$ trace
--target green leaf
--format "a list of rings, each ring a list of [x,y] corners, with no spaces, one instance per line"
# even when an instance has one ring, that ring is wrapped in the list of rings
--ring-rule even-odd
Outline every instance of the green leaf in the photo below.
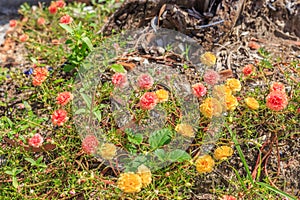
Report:
[[[162,149],[156,149],[154,152],[154,153],[161,161],[165,161],[167,156],[164,150]]]
[[[192,159],[191,158],[191,156],[186,152],[182,150],[178,149],[177,149],[169,153],[168,154],[168,160],[170,160],[172,162],[182,162],[188,160]]]
[[[17,179],[16,177],[12,177],[12,179],[13,187],[18,188],[18,184]]]
[[[99,121],[99,123],[102,119],[102,116],[100,111],[98,110],[94,111],[93,112],[93,113]]]
[[[65,24],[60,24],[62,23],[58,24],[69,33],[72,34],[74,33],[74,30],[69,26]]]
[[[13,175],[13,172],[8,170],[7,169],[4,173],[8,174],[9,175]]]
[[[168,128],[164,129],[158,130],[152,133],[149,138],[149,143],[152,149],[156,149],[170,142],[171,140],[171,132]]]
[[[278,194],[288,198],[288,199],[293,200],[297,200],[297,198],[290,195],[282,191],[277,189],[277,188],[274,187],[262,182],[257,182],[257,184],[261,186],[270,189],[268,190],[272,190],[272,191],[277,193]]]
[[[25,160],[29,162],[33,165],[37,164],[36,163],[36,161],[31,158],[25,158]]]
[[[138,145],[141,144],[142,140],[143,142],[143,135],[141,134],[131,134],[133,135],[128,135],[128,138],[129,142],[133,143]]]
[[[63,69],[64,72],[68,72],[72,71],[75,67],[74,65],[66,64]]]
[[[83,37],[82,40],[88,47],[90,50],[91,52],[93,50],[93,46],[92,43],[88,37]]]
[[[83,108],[76,110],[74,114],[76,115],[86,113],[86,110]]]
[[[92,101],[90,97],[83,93],[80,93],[86,104],[88,109],[92,108],[91,107]]]
[[[126,73],[126,71],[124,67],[120,64],[112,64],[110,67],[113,71],[121,73]]]
[[[65,43],[66,44],[72,44],[74,42],[70,39],[67,39]]]

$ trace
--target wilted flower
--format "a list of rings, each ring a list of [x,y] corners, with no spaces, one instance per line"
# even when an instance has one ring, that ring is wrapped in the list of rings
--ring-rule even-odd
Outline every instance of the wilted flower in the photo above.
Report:
[[[54,112],[52,115],[52,123],[55,125],[62,126],[68,119],[67,115],[67,111],[60,109],[55,111]]]
[[[276,82],[272,83],[272,84],[270,88],[270,92],[277,91],[285,93],[285,87],[283,83],[279,82]]]
[[[105,143],[101,146],[100,151],[100,155],[105,159],[109,160],[113,159],[113,158],[116,154],[116,152],[117,150],[115,145],[110,143]]]
[[[226,87],[227,85],[232,91],[233,92],[237,92],[241,90],[241,84],[239,80],[234,78],[229,78],[231,79],[227,79],[226,83]]]
[[[19,36],[19,40],[22,42],[26,42],[29,38],[30,37],[26,34],[21,34],[23,35]]]
[[[200,106],[200,111],[205,117],[212,118],[214,116],[220,116],[222,112],[222,106],[218,100],[214,98],[208,98],[204,100],[204,101]]]
[[[142,187],[142,180],[140,176],[132,172],[129,172],[125,173],[121,173],[119,178],[117,182],[117,187],[123,191],[123,192],[128,193],[135,193],[140,191]]]
[[[220,79],[220,76],[216,71],[212,70],[207,70],[204,75],[203,78],[206,83],[210,85],[214,85],[217,84]]]
[[[53,14],[57,13],[58,8],[57,7],[55,3],[53,1],[49,7],[48,6],[49,13]]]
[[[238,106],[238,102],[236,97],[232,95],[226,95],[225,98],[226,105],[226,109],[231,111],[236,110],[234,109]]]
[[[156,105],[158,101],[158,99],[155,93],[151,92],[146,92],[140,99],[139,106],[140,104],[141,109],[145,110],[149,110],[153,109]]]
[[[242,71],[244,75],[244,76],[248,76],[252,74],[254,69],[255,69],[253,65],[254,64],[249,64],[245,66],[242,70]]]
[[[214,158],[218,160],[222,160],[233,155],[233,149],[231,147],[227,146],[221,146],[217,148],[214,152]]]
[[[204,64],[210,67],[211,66],[215,65],[216,61],[216,56],[211,52],[206,52],[200,56],[200,61]]]
[[[57,104],[59,104],[63,106],[67,104],[67,103],[73,99],[73,95],[69,92],[61,92],[63,93],[59,93],[56,99],[57,100]]]
[[[197,83],[193,85],[192,84],[193,93],[195,96],[199,98],[204,96],[207,92],[207,90],[205,86],[201,83]]]
[[[41,17],[39,19],[38,17],[37,24],[40,25],[44,25],[45,23],[45,18]]]
[[[194,131],[192,126],[188,124],[183,123],[181,124],[176,125],[175,130],[177,132],[184,136],[189,137],[194,137]]]
[[[229,195],[225,195],[219,200],[238,200],[233,196]]]
[[[271,109],[271,110],[278,111],[283,110],[288,104],[288,100],[286,94],[282,92],[278,91],[273,91],[268,95],[266,99],[266,103],[267,107]]]
[[[201,156],[197,159],[195,163],[196,167],[196,170],[200,173],[205,173],[209,172],[208,173],[212,171],[215,164],[215,163],[211,156],[209,155],[204,155],[202,156]]]
[[[14,27],[17,25],[17,20],[10,20],[9,22],[9,26],[13,28]]]
[[[155,93],[158,99],[158,102],[164,102],[168,101],[169,95],[168,91],[167,91],[163,89],[160,89],[155,92]]]
[[[89,154],[93,154],[97,152],[97,150],[99,143],[98,139],[93,135],[88,135],[83,139],[82,144],[82,148],[85,153]]]
[[[73,18],[66,14],[67,15],[62,16],[60,19],[60,23],[63,24],[70,24],[73,20]]]
[[[32,82],[34,86],[38,86],[42,84],[46,79],[49,74],[48,70],[46,69],[48,68],[42,67],[38,67],[34,68],[33,76],[32,78]]]
[[[28,143],[29,145],[37,148],[41,146],[42,146],[42,144],[44,140],[42,136],[38,133],[37,132],[34,136],[28,139]]]
[[[116,87],[120,87],[121,88],[126,86],[127,84],[127,79],[126,74],[122,73],[115,73],[112,77],[112,82]]]
[[[141,178],[142,184],[144,187],[149,185],[151,183],[152,179],[152,174],[149,168],[146,166],[142,164],[142,166],[141,164],[138,168],[138,172],[137,173]]]
[[[147,90],[151,88],[154,83],[154,81],[152,77],[148,74],[142,74],[138,77],[137,82],[137,84],[140,89],[147,89]]]
[[[259,108],[259,104],[257,100],[255,98],[251,97],[247,97],[245,100],[246,105],[251,109],[255,110]]]

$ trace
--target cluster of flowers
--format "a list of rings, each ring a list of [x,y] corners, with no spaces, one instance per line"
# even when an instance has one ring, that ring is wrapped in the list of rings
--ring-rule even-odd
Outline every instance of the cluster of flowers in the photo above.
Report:
[[[59,110],[55,110],[51,117],[52,121],[53,124],[56,125],[61,126],[68,120],[67,111],[63,109],[57,109]],[[73,95],[69,92],[61,92],[63,93],[59,93],[56,99],[57,101],[56,103],[59,105],[63,106],[65,105],[73,99]],[[34,136],[28,139],[28,144],[33,147],[37,148],[43,145],[44,140],[40,133],[36,133]]]
[[[200,173],[207,173],[212,172],[215,165],[215,161],[214,160],[210,155],[206,154],[206,155],[199,156],[195,162],[196,168],[196,170]],[[214,152],[214,158],[217,160],[224,160],[233,155],[233,150],[231,147],[227,146],[219,146]]]
[[[48,7],[49,13],[54,14],[56,14],[58,11],[58,9],[64,8],[66,4],[63,0],[60,0],[56,1],[52,1],[50,6]],[[66,14],[62,16],[61,15],[60,22],[60,23],[65,24],[70,24],[73,20],[73,18],[67,14]]]
[[[118,188],[122,190],[123,192],[128,193],[135,193],[141,191],[142,188],[148,186],[152,181],[152,175],[150,169],[144,165],[140,165],[137,170],[137,173],[129,172],[121,173],[117,183]]]
[[[144,110],[151,110],[159,103],[168,101],[169,95],[168,91],[167,91],[163,89],[159,89],[154,92],[145,92],[141,97],[139,103],[140,108]],[[148,74],[141,74],[137,79],[136,85],[142,90],[147,90],[151,89],[154,83],[154,81],[152,77]],[[115,73],[112,77],[112,82],[115,87],[122,88],[128,85],[128,81],[125,73]]]

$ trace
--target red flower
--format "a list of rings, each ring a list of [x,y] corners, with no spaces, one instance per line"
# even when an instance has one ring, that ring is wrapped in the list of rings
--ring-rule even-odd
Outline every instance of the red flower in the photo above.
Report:
[[[285,88],[284,84],[283,84],[279,82],[275,82],[271,85],[270,90],[270,92],[277,91],[285,93]]]
[[[44,25],[45,23],[45,19],[43,17],[39,17],[41,18],[38,18],[37,23],[39,25]]]
[[[116,87],[120,87],[120,88],[124,87],[127,83],[127,78],[125,74],[121,73],[115,73],[112,77],[112,82]]]
[[[68,15],[65,15],[60,18],[60,23],[65,24],[70,24],[73,20],[73,18]]]
[[[248,75],[252,74],[254,67],[252,64],[249,64],[245,66],[242,71],[245,77],[246,76],[250,76]]]
[[[92,154],[96,153],[99,143],[98,139],[93,135],[89,135],[87,136],[86,136],[82,142],[82,148],[84,152],[88,154]]]
[[[204,75],[203,77],[205,82],[210,85],[214,85],[217,84],[220,79],[220,77],[218,73],[216,71],[212,70],[207,70]]]
[[[225,195],[220,199],[223,200],[235,200],[237,199],[233,196],[229,195]]]
[[[17,21],[15,20],[10,20],[9,23],[10,27],[12,27],[12,28],[16,26],[17,25]]]
[[[146,92],[140,99],[139,106],[140,104],[141,109],[145,110],[149,110],[153,109],[156,105],[158,101],[158,99],[155,93],[151,92]]]
[[[36,67],[34,70],[33,76],[33,80],[32,82],[34,86],[38,86],[42,84],[46,79],[48,75],[49,74],[47,69],[44,67]]]
[[[268,95],[266,99],[266,103],[267,107],[271,109],[271,110],[278,111],[283,110],[288,104],[288,100],[286,94],[282,92],[278,91],[273,91]]]
[[[65,7],[66,3],[62,0],[59,0],[55,2],[56,7],[62,8]]]
[[[30,37],[26,34],[22,34],[19,38],[20,41],[23,42],[27,41],[29,38]]]
[[[199,97],[203,97],[207,92],[207,90],[205,86],[201,83],[197,83],[197,84],[192,85],[193,93],[195,96],[199,98]]]
[[[44,141],[42,136],[38,133],[36,133],[32,138],[28,139],[28,143],[29,145],[37,148],[41,146],[42,146],[43,141]]]
[[[154,81],[152,77],[148,74],[142,74],[138,77],[137,84],[140,89],[150,89],[154,83]]]
[[[73,95],[69,92],[61,92],[63,93],[59,93],[56,99],[57,100],[57,104],[59,104],[63,106],[67,104],[67,103],[73,99]]]
[[[52,14],[53,14],[57,13],[58,7],[57,9],[56,3],[51,3],[51,4],[48,8],[49,12]]]
[[[67,111],[60,109],[55,111],[54,112],[52,115],[52,123],[55,125],[62,126],[68,119],[67,115]]]

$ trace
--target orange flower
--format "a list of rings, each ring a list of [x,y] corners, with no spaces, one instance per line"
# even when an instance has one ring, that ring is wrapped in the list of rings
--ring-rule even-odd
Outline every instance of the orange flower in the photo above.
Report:
[[[208,98],[204,100],[204,101],[200,106],[200,111],[205,117],[212,118],[214,116],[220,116],[222,112],[222,106],[218,100],[214,98]]]
[[[67,103],[73,99],[73,95],[69,92],[61,92],[63,93],[59,93],[56,99],[57,100],[57,104],[59,104],[63,106],[67,104]]]
[[[73,20],[73,18],[66,14],[67,15],[62,16],[60,19],[60,23],[65,24],[70,24]]]
[[[68,119],[67,115],[67,111],[60,109],[55,111],[54,112],[52,115],[52,123],[55,125],[62,126]]]
[[[121,173],[119,178],[117,182],[117,187],[121,189],[123,192],[128,193],[135,193],[140,191],[142,187],[142,180],[140,176],[132,172],[129,172],[125,173]]]
[[[226,109],[231,111],[235,110],[236,106],[237,108],[238,103],[237,98],[235,96],[231,95],[226,95],[225,98],[226,105]]]
[[[48,9],[51,14],[56,14],[58,9],[55,3],[53,1],[50,6],[49,5]]]
[[[139,106],[140,104],[141,109],[146,110],[152,110],[156,105],[158,101],[158,99],[155,93],[153,92],[146,92],[140,99]]]
[[[116,152],[117,150],[115,145],[110,143],[105,143],[101,146],[100,150],[100,154],[104,159],[109,160],[113,159],[113,158],[116,154]]]
[[[216,61],[216,56],[211,52],[206,52],[200,56],[200,61],[204,64],[210,67],[211,66],[215,65]]]
[[[29,38],[30,37],[26,34],[21,34],[23,35],[19,36],[19,40],[22,42],[26,42]]]
[[[281,92],[285,92],[285,88],[284,84],[283,84],[279,82],[276,82],[272,83],[272,84],[270,88],[270,92],[277,91]]]
[[[254,68],[253,64],[249,64],[245,66],[242,70],[242,71],[244,75],[244,76],[248,76],[252,74],[255,68]]]
[[[168,91],[167,91],[163,89],[160,89],[155,92],[155,93],[158,99],[158,102],[164,102],[168,101],[169,96],[168,93],[169,95]]]
[[[39,25],[44,25],[45,23],[45,19],[43,17],[39,17],[41,18],[38,18],[37,23]]]
[[[233,92],[237,92],[241,90],[241,84],[239,80],[234,78],[230,78],[232,79],[227,79],[226,83],[226,87],[227,85],[232,91]]]
[[[213,168],[215,164],[214,160],[212,158],[210,155],[205,155],[201,156],[197,159],[195,163],[196,167],[196,170],[200,173],[207,173],[212,172]]]
[[[34,68],[33,76],[32,78],[32,82],[34,86],[38,86],[42,84],[46,79],[49,74],[48,70],[44,67],[38,67]]]
[[[259,108],[259,104],[257,100],[255,98],[251,97],[247,97],[245,100],[246,105],[250,108],[250,109],[255,110]]]
[[[214,152],[214,158],[218,160],[222,160],[227,158],[228,157],[232,156],[233,152],[233,149],[231,147],[225,146],[220,146],[222,147],[218,147]]]
[[[225,195],[219,200],[238,200],[233,196],[229,195]]]
[[[179,124],[175,127],[175,131],[179,133],[184,136],[189,137],[194,137],[194,131],[192,126],[188,124],[182,123],[183,124]]]
[[[138,168],[138,170],[137,174],[141,177],[142,183],[142,184],[144,187],[149,185],[151,183],[152,179],[152,177],[150,176],[152,176],[151,172],[149,168],[142,164],[142,166],[141,164]]]
[[[54,2],[56,6],[56,7],[61,8],[65,7],[66,3],[62,0],[57,0],[59,1]]]
[[[17,20],[10,20],[9,22],[9,26],[13,28],[14,27],[17,25]]]
[[[278,111],[283,110],[288,104],[288,100],[286,94],[282,92],[278,91],[273,91],[268,95],[266,99],[266,103],[267,107],[271,109],[271,110]]]

